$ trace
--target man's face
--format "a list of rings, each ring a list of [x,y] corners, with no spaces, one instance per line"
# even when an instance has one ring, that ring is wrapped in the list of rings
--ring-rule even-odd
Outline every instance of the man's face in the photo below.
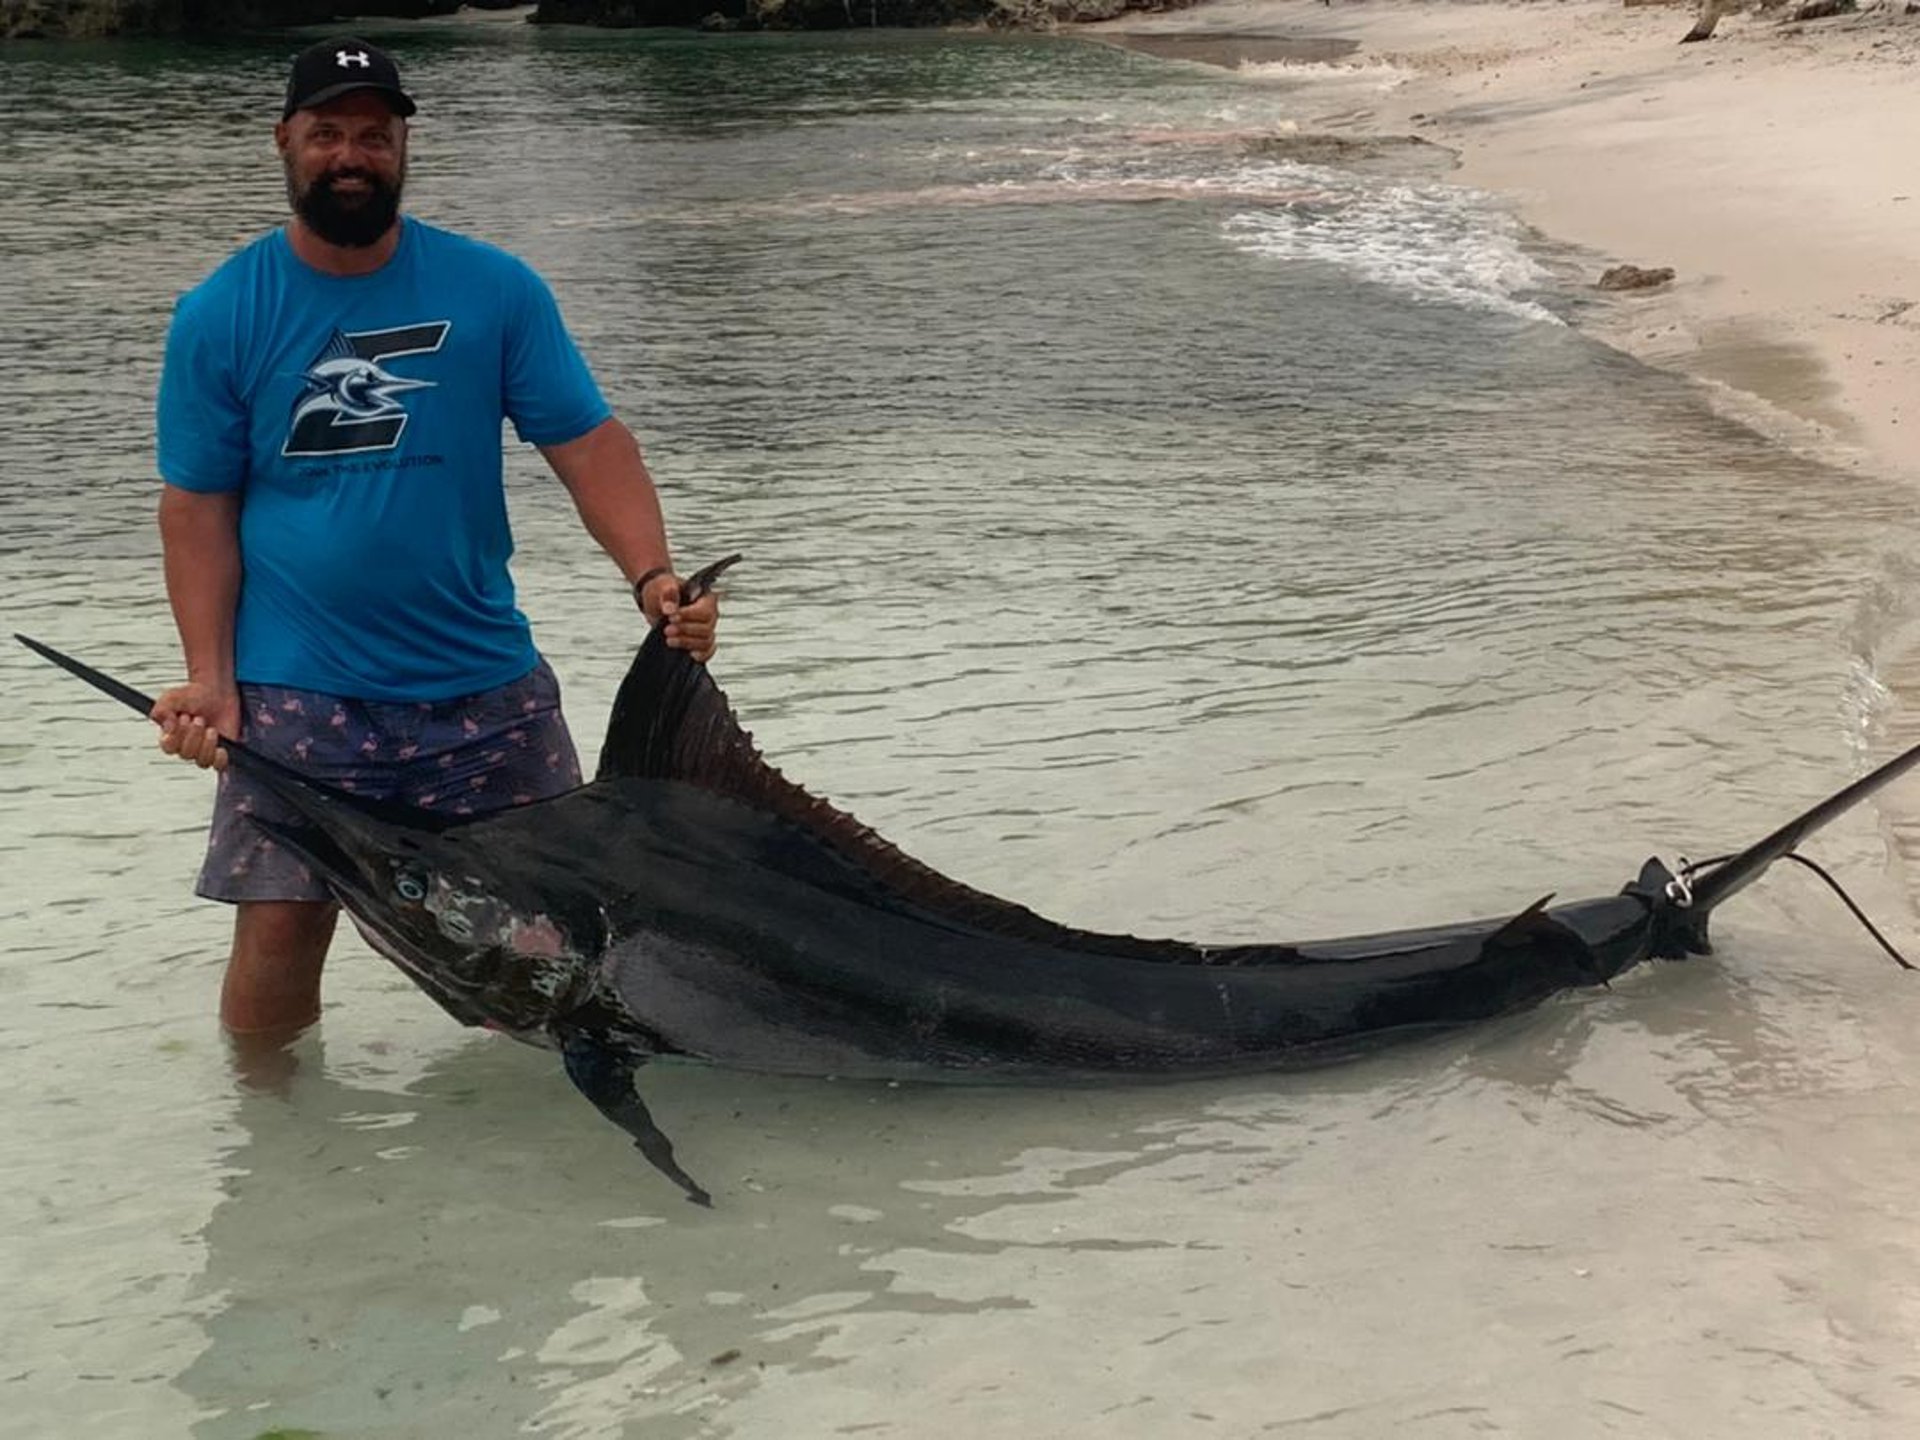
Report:
[[[298,111],[276,127],[275,138],[285,166],[288,194],[293,210],[322,240],[344,247],[363,248],[380,241],[397,219],[406,171],[406,124],[377,92],[357,91],[318,107]]]

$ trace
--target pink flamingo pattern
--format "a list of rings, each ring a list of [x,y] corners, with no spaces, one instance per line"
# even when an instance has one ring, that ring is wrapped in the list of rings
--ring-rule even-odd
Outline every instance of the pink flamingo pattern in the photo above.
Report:
[[[346,792],[466,816],[523,805],[577,788],[582,781],[578,757],[561,713],[559,683],[543,659],[528,674],[496,690],[442,701],[360,701],[272,685],[242,684],[247,746]],[[272,797],[229,768],[220,774],[207,854],[196,891],[204,897],[223,900],[325,900],[332,897],[299,858],[273,843],[253,818],[293,820]]]

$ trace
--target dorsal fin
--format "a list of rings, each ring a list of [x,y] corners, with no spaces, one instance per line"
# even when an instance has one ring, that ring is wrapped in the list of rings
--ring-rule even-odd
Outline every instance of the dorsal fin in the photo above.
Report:
[[[863,823],[795,784],[764,760],[705,665],[666,645],[657,626],[642,646],[617,695],[596,778],[601,780],[621,776],[679,781],[774,814],[802,828],[887,889],[920,906],[985,930],[1059,943],[1064,929],[1024,908],[968,887],[913,859]]]
[[[630,777],[679,781],[774,814],[806,831],[890,892],[927,911],[984,931],[1075,948],[1133,951],[1141,958],[1192,962],[1200,956],[1196,948],[1183,943],[1091,934],[1054,923],[1026,908],[969,887],[912,858],[859,820],[806,791],[765,761],[706,666],[665,643],[663,626],[656,625],[646,638],[616,696],[596,778]]]
[[[1589,983],[1606,985],[1608,977],[1590,945],[1548,911],[1548,907],[1554,896],[1548,893],[1503,924],[1482,942],[1481,955],[1488,956],[1500,950],[1528,950],[1542,961],[1554,956],[1562,959]]]
[[[1562,928],[1548,916],[1547,909],[1554,896],[1548,894],[1538,899],[1525,909],[1507,921],[1486,938],[1485,945],[1499,947],[1529,943],[1550,928],[1557,931]]]

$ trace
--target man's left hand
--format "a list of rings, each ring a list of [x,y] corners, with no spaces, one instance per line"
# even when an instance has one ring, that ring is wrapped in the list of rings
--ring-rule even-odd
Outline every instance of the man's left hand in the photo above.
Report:
[[[680,604],[681,581],[678,576],[662,573],[650,579],[640,597],[640,608],[651,622],[657,617],[665,622],[665,640],[669,647],[686,650],[693,659],[704,664],[715,651],[718,616],[717,596],[710,590],[691,604]]]

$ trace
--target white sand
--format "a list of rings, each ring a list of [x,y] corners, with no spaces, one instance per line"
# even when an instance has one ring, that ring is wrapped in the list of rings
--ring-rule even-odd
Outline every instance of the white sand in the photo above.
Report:
[[[1749,415],[1838,444],[1841,456],[1920,479],[1920,14],[1905,15],[1905,0],[1851,17],[1783,26],[1775,16],[1725,19],[1713,42],[1680,45],[1692,12],[1669,4],[1626,9],[1616,0],[1217,0],[1194,9],[1083,28],[1118,39],[1116,32],[1228,36],[1351,37],[1361,48],[1341,64],[1392,64],[1413,72],[1409,81],[1326,118],[1326,128],[1423,135],[1460,153],[1457,182],[1509,196],[1521,216],[1547,234],[1592,251],[1592,278],[1613,261],[1677,269],[1671,287],[1607,302],[1585,324],[1621,349],[1768,401]]]

